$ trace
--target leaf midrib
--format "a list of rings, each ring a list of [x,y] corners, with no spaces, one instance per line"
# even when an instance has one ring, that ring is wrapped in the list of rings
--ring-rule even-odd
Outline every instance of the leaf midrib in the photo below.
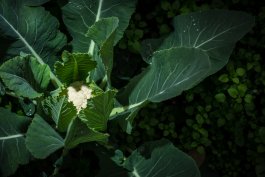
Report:
[[[11,29],[11,30],[15,32],[15,33],[19,38],[22,41],[32,54],[33,54],[40,64],[44,64],[43,60],[41,58],[31,46],[27,41],[14,26],[2,15],[0,15],[0,16],[4,21]]]
[[[3,140],[3,141],[6,140],[12,139],[16,138],[14,139],[19,138],[24,136],[24,134],[13,134],[15,135],[10,135],[2,137],[0,137],[0,141]]]
[[[101,13],[103,1],[105,0],[99,0],[99,3],[97,12],[95,22],[99,21]],[[92,55],[93,57],[93,54],[95,46],[95,43],[92,39],[89,46],[89,48],[88,53]]]

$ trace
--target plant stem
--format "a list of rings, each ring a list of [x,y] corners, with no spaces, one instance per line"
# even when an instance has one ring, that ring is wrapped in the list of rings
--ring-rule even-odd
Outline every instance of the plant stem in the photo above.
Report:
[[[15,98],[19,98],[17,99],[23,98],[18,96],[13,92],[10,92],[6,91],[5,94],[11,96]]]
[[[68,149],[64,148],[61,155],[59,159],[58,158],[54,165],[55,166],[52,176],[54,176],[60,173],[59,172],[59,171],[63,163],[64,156],[65,157],[68,153]]]
[[[127,106],[117,107],[112,109],[112,111],[110,115],[110,117],[112,117],[118,114],[121,114],[129,110],[140,106],[146,102],[147,101],[143,101],[138,103],[137,103]]]
[[[52,71],[50,73],[50,77],[52,82],[54,86],[59,88],[60,87],[63,85],[60,80],[56,77]]]

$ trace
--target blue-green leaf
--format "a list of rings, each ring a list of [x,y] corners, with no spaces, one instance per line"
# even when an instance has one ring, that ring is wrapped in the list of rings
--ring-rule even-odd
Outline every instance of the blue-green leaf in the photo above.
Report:
[[[221,10],[209,10],[211,11],[197,12],[177,16],[174,20],[173,25],[175,29],[159,46],[159,40],[147,41],[144,43],[148,52],[142,54],[144,55],[146,62],[150,64],[144,72],[132,79],[128,85],[122,93],[119,93],[119,101],[132,108],[136,106],[140,105],[146,101],[159,102],[166,100],[179,95],[184,91],[190,89],[208,76],[220,70],[227,62],[236,42],[246,34],[254,25],[254,18],[246,13],[233,11]],[[129,97],[129,101],[125,99]]]
[[[26,117],[22,116],[18,116],[17,114],[13,113],[6,109],[0,108],[0,163],[1,161],[0,169],[0,173],[4,176],[8,176],[14,173],[20,164],[27,164],[29,160],[30,156],[30,154],[26,147],[25,141],[25,137],[24,133],[26,128],[30,122],[30,119]]]
[[[68,102],[68,100],[66,96],[58,96],[56,97],[49,97],[44,100],[43,103],[44,110],[46,111],[47,115],[51,116],[51,117],[54,121],[56,123],[56,127],[57,127],[59,131],[63,131],[63,132],[67,131],[69,125],[72,120],[76,117],[77,113],[77,111],[75,107],[72,102]]]
[[[136,0],[99,0],[95,1],[91,0],[83,1],[85,0],[70,0],[66,5],[62,7],[64,21],[69,31],[73,38],[72,44],[73,48],[73,51],[78,52],[86,52],[90,51],[90,53],[94,53],[95,43],[90,40],[92,39],[87,38],[86,34],[88,30],[94,23],[102,18],[113,17],[118,17],[120,23],[117,29],[117,33],[115,37],[115,45],[118,40],[122,38],[124,30],[126,29],[129,23],[130,18],[135,8]]]
[[[173,24],[175,31],[168,36],[160,46],[159,48],[155,48],[155,50],[162,50],[174,47],[183,47],[200,49],[206,53],[211,60],[212,67],[209,74],[213,74],[224,66],[227,62],[236,42],[240,39],[253,27],[254,23],[254,17],[243,12],[236,11],[220,10],[211,10],[207,11],[197,12],[181,15],[174,18]],[[150,42],[149,45],[153,45]]]
[[[29,127],[26,136],[26,145],[27,147],[34,157],[38,158],[43,159],[47,157],[52,153],[61,148],[64,146],[64,141],[60,135],[44,120],[39,115],[35,115],[32,122]]]
[[[83,122],[78,118],[77,118],[73,120],[68,130],[65,140],[65,147],[69,149],[73,148],[82,143],[91,142],[93,141],[106,142],[108,138],[108,135],[96,131],[90,128]]]
[[[107,127],[107,123],[109,119],[109,117],[114,105],[114,97],[116,93],[115,91],[111,90],[110,90],[88,100],[88,104],[86,108],[79,113],[79,116],[81,120],[87,124],[87,126],[95,130],[100,131],[105,131]]]
[[[117,28],[118,28],[119,19],[116,17],[111,17],[107,18],[103,18],[101,19],[90,27],[88,31],[87,36],[95,42],[99,48],[100,55],[101,59],[99,57],[97,62],[103,62],[104,66],[104,71],[106,74],[109,87],[111,86],[110,79],[110,77],[113,65],[113,50]],[[102,71],[99,69],[98,68],[99,71],[96,72]]]
[[[10,56],[16,56],[23,52],[28,54],[32,54],[40,63],[53,63],[53,60],[58,51],[66,44],[66,36],[59,32],[59,24],[57,20],[47,11],[42,7],[36,6],[34,5],[39,5],[45,2],[45,0],[39,0],[34,2],[30,0],[23,1],[21,0],[0,0],[0,28],[2,35],[9,38],[15,41],[8,47],[7,54]]]
[[[50,81],[50,70],[47,64],[39,64],[37,60],[33,57],[29,56],[25,56],[23,57],[19,56],[5,62],[5,63],[1,65],[0,70],[0,76],[7,87],[8,88],[13,91],[19,96],[30,98],[35,98],[41,96],[43,91],[45,90],[48,85]]]
[[[146,101],[159,102],[180,95],[183,91],[191,88],[198,83],[203,80],[211,68],[209,57],[202,51],[198,49],[186,48],[170,48],[172,49],[163,50],[159,51],[154,54],[152,59],[152,63],[147,69],[141,77],[136,77],[137,80],[132,80],[125,91],[129,92],[129,105],[143,103]]]
[[[96,67],[96,62],[92,60],[92,56],[86,53],[75,53],[71,54],[71,53],[65,51],[62,55],[63,63],[61,62],[56,62],[55,65],[55,70],[56,74],[62,82],[68,85],[69,85],[75,81],[85,81],[88,76],[88,73]]]
[[[200,177],[200,173],[198,168],[194,160],[186,154],[174,146],[170,141],[166,140],[157,141],[146,143],[133,152],[125,161],[125,168],[131,171],[129,174],[130,177],[167,177]]]

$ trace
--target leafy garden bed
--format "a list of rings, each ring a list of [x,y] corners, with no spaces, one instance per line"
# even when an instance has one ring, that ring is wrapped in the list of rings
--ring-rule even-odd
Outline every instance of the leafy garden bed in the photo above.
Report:
[[[0,73],[1,106],[0,111],[0,176],[70,176],[115,176],[155,176],[160,177],[164,176],[185,177],[209,176],[236,177],[240,176],[261,177],[265,176],[265,126],[264,93],[265,77],[263,56],[265,43],[264,30],[265,8],[263,2],[241,1],[172,1],[151,1],[113,0],[86,1],[74,0],[64,1],[34,0],[0,0],[0,28],[3,33],[0,42],[5,45],[0,49],[1,62]]]

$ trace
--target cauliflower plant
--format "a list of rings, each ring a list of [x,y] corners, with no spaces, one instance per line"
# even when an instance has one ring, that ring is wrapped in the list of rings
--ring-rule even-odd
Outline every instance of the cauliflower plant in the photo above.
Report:
[[[92,89],[91,89],[87,86],[83,84],[83,82],[78,81],[73,83],[67,88],[68,101],[73,103],[77,110],[77,113],[81,112],[79,111],[86,108],[87,104],[87,100],[91,98],[92,96]]]

